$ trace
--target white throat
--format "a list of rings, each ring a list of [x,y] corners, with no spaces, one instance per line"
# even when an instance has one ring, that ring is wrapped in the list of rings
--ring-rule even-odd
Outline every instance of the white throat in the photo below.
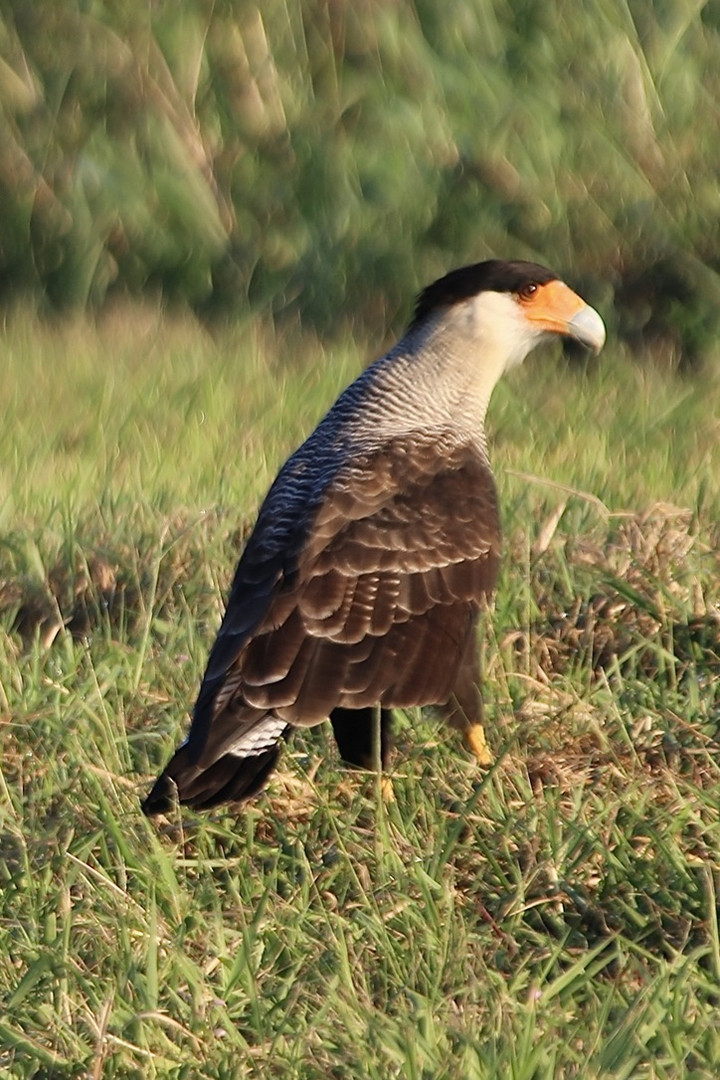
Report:
[[[483,292],[432,313],[424,322],[413,327],[390,353],[373,366],[372,390],[365,404],[365,416],[374,420],[369,426],[378,441],[415,429],[452,431],[458,439],[471,439],[485,448],[484,421],[491,394],[497,382],[506,370],[520,363],[543,335],[529,324],[517,301],[509,293]]]
[[[455,408],[482,426],[494,386],[506,371],[520,364],[544,335],[529,323],[516,299],[508,293],[483,292],[439,311],[428,323],[422,349],[427,355],[427,361],[435,366],[439,383],[453,398]]]
[[[449,308],[446,316],[448,329],[452,331],[456,326],[468,345],[473,342],[479,351],[476,357],[477,369],[491,371],[496,375],[492,384],[507,370],[520,364],[544,334],[532,326],[516,299],[509,293],[483,292]]]

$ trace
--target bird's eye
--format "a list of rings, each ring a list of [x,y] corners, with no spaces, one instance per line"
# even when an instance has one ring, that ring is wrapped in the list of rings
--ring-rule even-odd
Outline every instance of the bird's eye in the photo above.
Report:
[[[529,282],[521,287],[518,291],[519,298],[523,300],[530,300],[536,293],[538,289],[538,285],[533,282]]]

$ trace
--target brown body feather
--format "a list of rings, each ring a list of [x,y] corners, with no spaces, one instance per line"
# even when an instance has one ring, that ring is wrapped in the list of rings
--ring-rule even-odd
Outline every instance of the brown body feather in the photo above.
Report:
[[[371,706],[446,705],[450,714],[462,713],[469,722],[479,722],[482,709],[475,646],[476,615],[495,587],[499,562],[500,533],[494,481],[482,451],[473,443],[462,444],[447,452],[444,440],[402,437],[352,462],[328,487],[290,563],[279,574],[275,559],[267,559],[264,574],[250,549],[245,576],[242,561],[199,702],[209,715],[196,714],[195,728],[203,734],[179,749],[145,804],[149,812],[166,807],[174,782],[182,801],[199,806],[210,805],[201,774],[213,768],[227,785],[226,772],[258,769],[256,756],[236,757],[234,749],[270,714],[289,726],[316,725],[340,708],[345,732],[352,714],[367,729]],[[358,738],[365,748],[354,763],[367,764],[368,732]],[[262,551],[262,522],[254,544]]]
[[[494,589],[499,557],[499,530],[494,485],[488,466],[475,447],[461,446],[449,457],[442,457],[426,446],[403,439],[383,449],[381,470],[374,455],[330,486],[288,583],[281,584],[263,619],[230,666],[239,678],[234,692],[249,704],[276,712],[294,726],[321,722],[333,706],[362,707],[380,701],[385,707],[444,703],[451,694],[479,602]],[[379,470],[385,477],[384,487],[373,483]]]

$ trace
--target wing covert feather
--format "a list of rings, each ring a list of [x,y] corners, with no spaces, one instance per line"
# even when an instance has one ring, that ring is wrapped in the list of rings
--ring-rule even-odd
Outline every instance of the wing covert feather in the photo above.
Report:
[[[207,673],[216,682],[212,715],[235,699],[257,708],[272,710],[291,724],[317,724],[337,705],[354,708],[377,703],[390,706],[443,703],[450,697],[478,608],[494,589],[498,568],[500,535],[494,482],[486,461],[476,447],[464,445],[449,453],[441,441],[418,442],[408,437],[352,461],[324,490],[315,510],[301,519],[284,551],[267,559],[263,578],[261,557],[240,560],[221,634]],[[246,576],[242,562],[247,561],[251,571]]]

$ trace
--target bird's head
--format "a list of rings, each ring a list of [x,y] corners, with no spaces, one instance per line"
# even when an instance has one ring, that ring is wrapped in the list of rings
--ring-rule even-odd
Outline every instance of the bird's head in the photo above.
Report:
[[[536,344],[554,334],[571,338],[598,353],[605,342],[605,328],[600,315],[548,269],[533,263],[522,261],[489,260],[452,271],[426,288],[417,301],[412,327],[431,325],[442,331],[448,330],[479,344],[494,358],[498,368],[497,374],[521,362]]]

